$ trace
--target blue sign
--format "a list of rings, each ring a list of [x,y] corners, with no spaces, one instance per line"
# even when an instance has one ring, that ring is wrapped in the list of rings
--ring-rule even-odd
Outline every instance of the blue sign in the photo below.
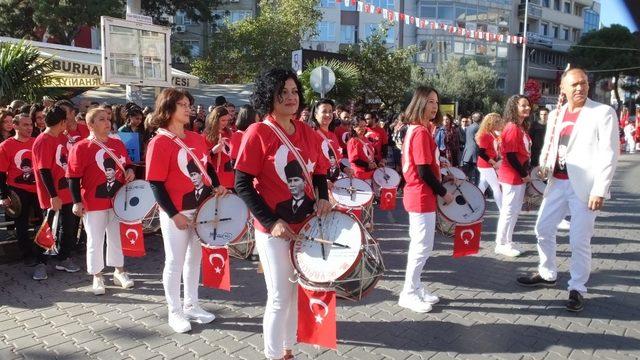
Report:
[[[140,140],[139,138],[140,134],[135,132],[118,132],[118,135],[124,144],[127,150],[129,156],[132,162],[139,162],[141,157]]]

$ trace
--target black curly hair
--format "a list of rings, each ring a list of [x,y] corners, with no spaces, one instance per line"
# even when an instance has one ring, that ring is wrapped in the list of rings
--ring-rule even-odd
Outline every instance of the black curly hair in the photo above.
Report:
[[[311,107],[310,114],[312,122],[315,126],[316,130],[320,128],[320,124],[316,118],[316,112],[318,109],[320,105],[325,104],[330,105],[334,111],[335,107],[335,103],[331,99],[323,98],[319,100]],[[335,127],[333,120],[329,127],[329,131],[333,131]]]
[[[518,112],[518,102],[522,99],[526,99],[531,106],[531,102],[527,96],[519,94],[517,94],[510,97],[506,102],[503,115],[503,119],[505,124],[511,122],[515,123],[517,126],[519,117]],[[525,118],[521,126],[527,131],[529,127],[529,118]]]
[[[254,85],[254,91],[250,98],[251,103],[256,111],[263,114],[273,113],[275,97],[281,92],[284,87],[285,83],[288,79],[293,79],[298,90],[299,103],[299,107],[296,113],[297,118],[304,107],[303,88],[301,83],[294,72],[290,70],[279,68],[275,68],[261,73],[256,79]]]

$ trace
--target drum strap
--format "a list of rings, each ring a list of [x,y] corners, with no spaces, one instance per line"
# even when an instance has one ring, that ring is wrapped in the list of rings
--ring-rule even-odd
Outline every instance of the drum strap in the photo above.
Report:
[[[187,154],[191,157],[203,176],[203,181],[207,187],[212,186],[212,181],[207,172],[204,166],[189,147],[175,134],[163,128],[159,128],[156,132],[160,135],[166,136],[172,140],[184,150],[185,150]]]
[[[553,124],[553,128],[551,130],[550,140],[546,151],[544,160],[540,164],[540,166],[548,169],[548,170],[552,169],[547,165],[547,161],[555,139],[555,133],[558,122],[562,122],[564,117],[565,108],[563,108],[564,96],[561,91],[558,97],[558,100],[556,110],[554,114],[555,116]]]
[[[92,135],[88,137],[89,141],[90,141],[98,146],[103,150],[113,159],[120,170],[122,171],[123,175],[127,172],[121,161],[113,152],[112,150],[107,147],[94,136]]]
[[[294,156],[298,162],[302,169],[303,174],[307,183],[313,191],[313,185],[312,178],[309,172],[301,155],[295,147],[288,138],[277,125],[275,125],[269,118],[262,122],[270,127],[274,132],[280,140],[289,150]],[[316,195],[311,195],[312,199]],[[312,194],[314,193],[312,190]]]

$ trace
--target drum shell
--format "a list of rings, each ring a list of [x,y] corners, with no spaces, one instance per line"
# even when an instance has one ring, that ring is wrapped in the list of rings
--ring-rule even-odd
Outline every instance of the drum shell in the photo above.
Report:
[[[228,251],[230,256],[235,258],[244,260],[249,258],[252,254],[255,246],[255,230],[253,224],[254,219],[251,215],[247,223],[247,229],[243,235],[239,237],[237,241],[233,241],[227,244]]]

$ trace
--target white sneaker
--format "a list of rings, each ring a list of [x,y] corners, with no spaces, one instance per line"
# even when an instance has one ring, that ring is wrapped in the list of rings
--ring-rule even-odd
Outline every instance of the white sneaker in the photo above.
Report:
[[[196,322],[202,324],[206,324],[211,322],[215,320],[215,315],[202,309],[199,305],[194,305],[192,306],[186,306],[183,310],[185,316],[188,320]]]
[[[106,291],[105,289],[104,278],[101,276],[94,276],[93,278],[93,282],[92,291],[96,296],[99,295],[104,295]]]
[[[409,309],[415,312],[422,313],[426,313],[432,310],[432,305],[422,300],[418,295],[414,294],[401,294],[398,303],[399,306]]]
[[[511,245],[497,245],[494,252],[497,254],[503,255],[509,257],[517,257],[521,255],[522,253],[521,251],[515,248]]]
[[[182,313],[174,313],[170,312],[168,316],[168,324],[175,332],[179,333],[183,333],[191,331],[191,325],[189,321],[185,317]]]
[[[130,279],[127,273],[125,272],[118,272],[116,269],[113,274],[113,283],[118,286],[120,286],[124,289],[134,288],[134,281]]]
[[[570,228],[570,221],[563,219],[559,225],[558,225],[557,229],[562,230],[569,230]]]
[[[428,303],[432,305],[438,303],[439,301],[439,297],[429,292],[424,288],[423,288],[421,289],[420,290],[420,296],[423,301]]]

